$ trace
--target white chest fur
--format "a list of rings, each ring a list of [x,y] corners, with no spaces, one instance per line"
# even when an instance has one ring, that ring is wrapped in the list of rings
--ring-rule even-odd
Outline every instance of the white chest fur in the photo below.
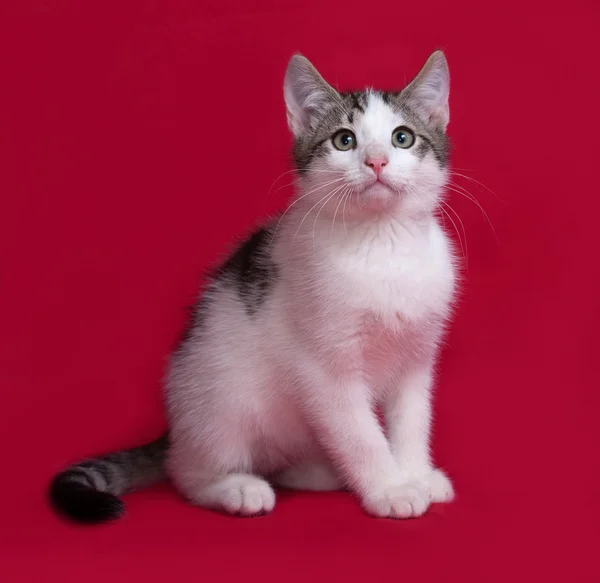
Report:
[[[447,238],[437,223],[430,221],[407,228],[397,224],[373,225],[371,229],[354,230],[350,227],[331,233],[331,228],[315,230],[315,239],[300,237],[295,241],[295,251],[284,255],[282,246],[279,261],[287,260],[285,271],[290,280],[285,286],[281,300],[295,331],[315,354],[329,365],[342,370],[349,366],[366,374],[373,386],[383,385],[390,374],[429,354],[437,342],[442,322],[447,315],[454,288],[454,272],[451,251]]]
[[[454,287],[454,270],[448,240],[438,224],[431,221],[423,225],[412,225],[408,228],[392,223],[377,225],[357,233],[351,231],[347,238],[339,238],[322,247],[322,261],[319,265],[328,294],[339,298],[350,309],[373,315],[392,328],[404,322],[416,322],[433,318],[438,319],[446,315]]]

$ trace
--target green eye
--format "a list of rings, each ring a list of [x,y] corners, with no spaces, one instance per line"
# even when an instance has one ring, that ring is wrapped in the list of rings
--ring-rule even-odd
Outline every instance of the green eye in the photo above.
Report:
[[[406,127],[402,126],[394,130],[392,137],[392,144],[396,147],[406,149],[411,147],[414,143],[415,139],[415,135],[411,130]]]
[[[337,150],[345,151],[350,150],[356,147],[356,137],[351,131],[347,130],[339,130],[332,138],[332,142],[334,146]]]

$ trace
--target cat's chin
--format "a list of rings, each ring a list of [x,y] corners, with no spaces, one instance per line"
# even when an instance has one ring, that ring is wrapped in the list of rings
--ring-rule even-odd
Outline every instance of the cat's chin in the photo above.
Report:
[[[398,191],[393,189],[379,180],[365,188],[361,194],[361,207],[370,210],[380,212],[394,209],[397,205],[401,196]]]

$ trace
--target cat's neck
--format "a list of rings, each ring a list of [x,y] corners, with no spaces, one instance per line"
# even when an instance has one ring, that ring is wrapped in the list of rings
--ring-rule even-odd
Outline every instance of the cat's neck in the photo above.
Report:
[[[313,253],[319,248],[328,248],[336,253],[355,252],[359,249],[396,249],[409,248],[427,241],[433,229],[438,228],[438,222],[434,213],[421,212],[417,214],[408,214],[391,211],[371,214],[367,216],[355,216],[347,217],[340,213],[334,216],[326,215],[307,205],[298,204],[285,216],[281,231],[281,243],[286,247],[301,253],[308,252]]]

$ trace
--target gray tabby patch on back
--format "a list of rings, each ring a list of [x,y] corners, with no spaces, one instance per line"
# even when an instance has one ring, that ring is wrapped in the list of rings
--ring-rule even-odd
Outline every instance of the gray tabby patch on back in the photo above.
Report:
[[[251,316],[255,314],[265,300],[277,279],[279,271],[270,254],[270,248],[273,236],[272,227],[267,227],[254,232],[229,258],[216,273],[215,280],[233,287],[237,292],[245,307],[247,314]]]
[[[272,257],[270,251],[274,234],[274,226],[270,225],[259,229],[254,232],[238,246],[225,262],[208,277],[209,283],[204,293],[189,310],[190,314],[186,331],[179,346],[179,351],[183,348],[188,340],[194,335],[194,331],[201,329],[206,313],[210,308],[211,298],[216,291],[216,283],[235,289],[244,306],[246,313],[250,316],[255,316],[279,277],[279,269]]]
[[[431,149],[441,167],[446,166],[449,156],[450,144],[445,132],[434,124],[429,124],[410,108],[407,102],[406,89],[396,93],[371,90],[367,91],[345,92],[333,96],[322,104],[320,109],[316,111],[316,123],[311,126],[308,132],[296,138],[293,152],[296,165],[301,174],[307,171],[312,161],[327,152],[326,145],[334,134],[341,129],[352,129],[353,125],[357,118],[365,112],[369,94],[378,95],[395,110],[401,111],[404,117],[409,121],[417,136],[423,139],[417,154],[422,157]]]

